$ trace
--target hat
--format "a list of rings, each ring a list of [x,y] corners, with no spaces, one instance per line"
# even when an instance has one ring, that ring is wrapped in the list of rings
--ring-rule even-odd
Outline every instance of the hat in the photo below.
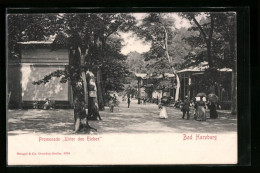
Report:
[[[188,96],[185,96],[185,98],[188,98]]]

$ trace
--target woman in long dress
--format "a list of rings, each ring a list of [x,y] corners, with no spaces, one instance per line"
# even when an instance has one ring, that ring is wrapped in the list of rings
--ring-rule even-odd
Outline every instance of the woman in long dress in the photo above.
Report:
[[[110,105],[110,111],[113,112],[115,105],[116,107],[117,99],[115,93],[110,99],[109,103]]]
[[[168,118],[166,107],[167,103],[166,99],[165,98],[161,100],[161,103],[159,107],[161,109],[160,113],[159,118],[164,119]]]
[[[209,102],[209,106],[208,106],[210,110],[210,118],[212,118],[213,119],[218,118],[218,114],[216,108],[216,104],[213,102]]]
[[[159,118],[164,119],[168,118],[167,113],[166,106],[162,106],[160,113]]]
[[[203,100],[203,97],[200,97],[200,101],[197,102],[197,114],[196,112],[197,116],[197,120],[200,121],[206,121],[206,111],[205,110],[206,104]]]

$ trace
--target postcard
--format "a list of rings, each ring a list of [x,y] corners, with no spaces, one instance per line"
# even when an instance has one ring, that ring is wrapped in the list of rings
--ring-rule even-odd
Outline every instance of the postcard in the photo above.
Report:
[[[237,83],[237,13],[233,11],[213,12],[209,11],[199,12],[178,12],[94,13],[90,12],[68,13],[55,12],[51,13],[30,13],[21,11],[20,13],[6,13],[7,23],[6,27],[7,53],[6,61],[7,71],[7,116],[7,161],[9,166],[24,165],[171,165],[238,164]]]

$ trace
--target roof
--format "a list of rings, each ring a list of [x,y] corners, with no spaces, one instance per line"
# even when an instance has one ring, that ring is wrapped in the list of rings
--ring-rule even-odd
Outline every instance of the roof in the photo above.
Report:
[[[167,77],[172,78],[170,77],[175,77],[175,74],[167,73],[163,74]]]
[[[39,41],[31,41],[21,42],[17,42],[18,44],[27,45],[45,45],[52,44],[55,39],[57,35],[57,34],[53,35],[48,36],[50,37],[45,37],[45,40]]]
[[[146,79],[152,76],[145,73],[135,73],[135,76],[138,78]],[[175,77],[175,75],[170,73],[165,73],[164,76],[170,78]],[[161,74],[152,78],[157,78],[158,79],[163,77],[163,75]]]
[[[148,75],[144,73],[135,73],[135,76],[138,77],[143,78],[141,79],[146,79]]]
[[[37,45],[35,44],[40,45],[47,44],[51,44],[54,42],[52,41],[29,41],[27,42],[17,42],[18,44],[27,45]]]
[[[209,67],[207,66],[203,66],[205,67],[191,67],[187,68],[177,71],[177,73],[188,72],[196,72],[203,71]]]
[[[209,68],[208,63],[209,62],[204,62],[206,61],[202,62],[201,61],[200,65],[196,66],[192,66],[181,70],[177,71],[177,73],[188,72],[197,72],[206,71],[204,70]],[[226,72],[230,72],[233,70],[229,68],[221,68],[216,70],[219,70],[217,71]]]
[[[204,69],[208,69],[208,66],[204,67],[200,67],[186,68],[179,71],[177,71],[177,73],[190,72],[202,72],[206,70]],[[216,70],[219,70],[217,71],[226,72],[232,72],[232,69],[228,68],[221,68]]]
[[[218,71],[226,71],[231,72],[233,70],[229,68],[220,68],[222,69],[218,69]]]

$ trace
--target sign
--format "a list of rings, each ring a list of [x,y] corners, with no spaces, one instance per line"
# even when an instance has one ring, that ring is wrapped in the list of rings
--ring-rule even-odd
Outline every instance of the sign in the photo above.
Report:
[[[97,92],[95,91],[89,91],[89,97],[97,97]]]

